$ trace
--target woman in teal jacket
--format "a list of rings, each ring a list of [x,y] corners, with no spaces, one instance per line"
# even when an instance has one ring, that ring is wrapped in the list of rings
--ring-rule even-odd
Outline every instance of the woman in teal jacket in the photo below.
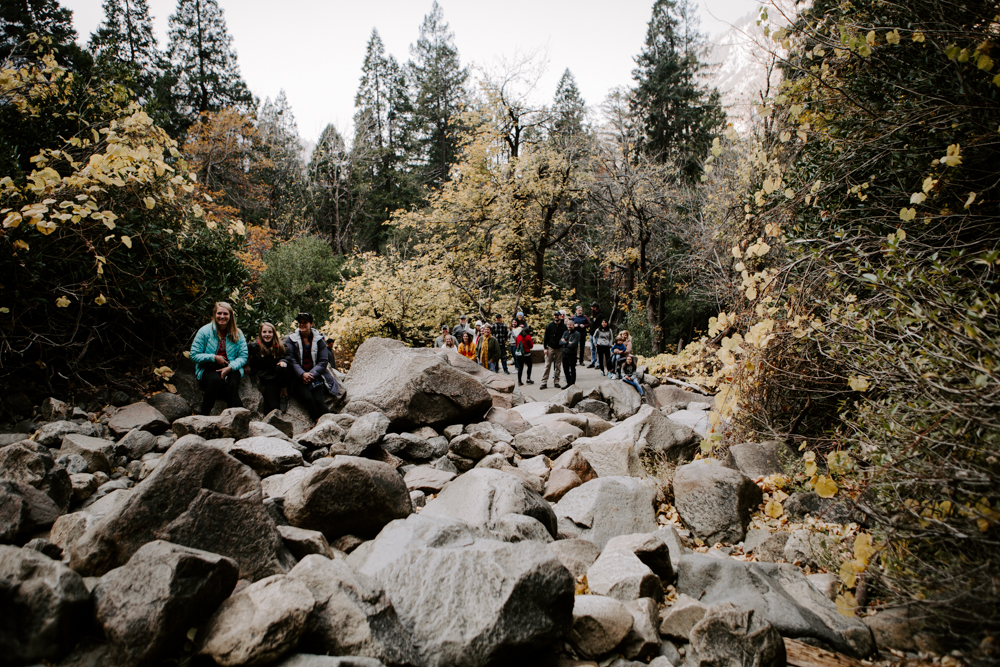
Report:
[[[248,362],[248,347],[244,336],[237,326],[236,317],[231,306],[224,302],[217,302],[213,309],[212,321],[200,328],[196,334],[189,355],[196,365],[196,377],[204,393],[200,414],[209,415],[217,398],[225,398],[228,407],[243,407],[238,391],[243,369]]]

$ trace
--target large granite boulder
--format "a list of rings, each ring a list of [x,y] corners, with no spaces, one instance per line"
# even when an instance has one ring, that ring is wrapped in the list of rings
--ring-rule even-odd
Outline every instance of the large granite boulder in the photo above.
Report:
[[[612,537],[636,533],[650,533],[656,529],[654,505],[656,492],[652,483],[632,477],[606,477],[593,480],[571,490],[553,507],[559,520],[559,535],[566,538],[587,538],[602,549]]]
[[[475,531],[462,522],[447,517],[418,514],[389,524],[369,546],[359,547],[347,560],[357,571],[375,578],[382,584],[403,625],[412,638],[421,664],[430,667],[461,665],[472,667],[493,664],[511,664],[553,647],[571,627],[574,590],[573,578],[554,554],[541,543],[533,541],[510,543],[478,538]]]
[[[294,563],[263,503],[260,479],[251,469],[219,449],[197,441],[178,442],[165,454],[152,474],[137,485],[126,501],[90,525],[70,547],[70,567],[85,575],[99,575],[125,563],[146,543],[160,539],[196,549],[203,549],[232,558],[239,567],[240,577],[255,580],[274,574],[287,572]]]
[[[17,542],[37,531],[52,525],[62,513],[50,497],[33,487],[24,483],[0,479],[0,544]]]
[[[741,608],[729,603],[709,607],[704,616],[691,630],[689,650],[693,653],[692,660],[698,664],[739,666],[750,664],[759,667],[784,667],[786,663],[785,645],[781,635],[773,626],[753,611]]]
[[[125,666],[155,664],[168,652],[182,643],[189,628],[201,625],[234,589],[239,575],[237,563],[217,554],[156,540],[137,550],[126,564],[104,575],[94,590],[96,616],[110,645],[113,663]]]
[[[63,513],[67,510],[72,498],[72,483],[65,467],[56,463],[48,449],[31,441],[22,441],[0,448],[0,478],[29,485],[46,494]]]
[[[745,610],[752,610],[760,619],[769,622],[783,637],[816,639],[836,650],[856,658],[866,658],[876,649],[870,629],[859,619],[842,616],[831,601],[813,587],[799,568],[785,564],[743,562],[691,553],[678,559],[676,589],[708,606],[730,602]]]
[[[418,664],[412,642],[381,584],[372,577],[355,572],[344,560],[331,560],[318,556],[307,556],[290,572],[289,577],[302,582],[315,598],[315,608],[308,621],[302,645],[317,652],[339,655],[363,656],[377,659],[388,665]]]
[[[373,538],[390,521],[406,517],[413,511],[409,493],[403,479],[393,467],[385,463],[353,456],[336,456],[330,465],[309,468],[284,495],[284,511],[289,523],[294,526],[321,531],[331,542],[345,535],[354,535],[365,538]]]
[[[513,442],[513,446],[522,457],[529,457],[543,455],[553,458],[570,448],[573,442],[584,435],[584,431],[573,424],[562,421],[550,421],[552,422],[537,425],[515,436]]]
[[[437,497],[429,502],[422,511],[422,515],[442,515],[461,520],[473,527],[493,531],[501,530],[501,524],[509,520],[509,515],[521,515],[536,519],[553,538],[557,532],[557,522],[555,514],[549,504],[517,476],[489,468],[476,468],[451,481]]]
[[[315,606],[315,600],[307,587],[300,581],[285,575],[275,575],[251,584],[226,600],[200,630],[196,639],[196,653],[209,656],[218,664],[227,667],[247,666],[252,667],[271,663],[294,648],[305,631],[307,619]]]
[[[452,365],[453,359],[439,350],[407,348],[399,341],[380,338],[369,338],[358,348],[346,381],[352,401],[364,401],[373,404],[395,424],[418,425],[449,421],[478,419],[493,405],[486,387],[472,375]]]
[[[751,514],[763,500],[762,491],[755,483],[739,472],[723,466],[714,461],[703,461],[699,460],[680,467],[675,472],[673,483],[675,505],[682,520],[692,530],[695,535],[710,544],[721,542],[736,544],[744,539]]]
[[[233,446],[227,450],[230,455],[249,466],[261,477],[286,472],[296,467],[305,465],[301,452],[285,440],[273,437],[257,436],[236,441]]]
[[[171,425],[166,417],[155,408],[146,402],[138,402],[119,409],[111,418],[108,423],[108,427],[116,436],[120,437],[136,428],[158,434],[166,430]]]
[[[642,405],[641,397],[634,387],[620,380],[606,380],[598,385],[589,397],[601,400],[608,404],[614,417],[619,420],[627,419],[637,413]]]
[[[569,639],[576,650],[584,657],[596,658],[610,652],[627,636],[633,625],[633,616],[623,603],[615,599],[598,595],[581,595],[576,597],[573,612],[573,624]]]
[[[91,612],[90,595],[81,577],[63,564],[31,549],[0,545],[0,662],[15,664],[57,659],[70,650],[87,629]]]
[[[785,447],[780,441],[767,441],[760,443],[747,442],[730,446],[723,462],[727,467],[737,470],[751,479],[782,473],[783,467],[779,456]]]

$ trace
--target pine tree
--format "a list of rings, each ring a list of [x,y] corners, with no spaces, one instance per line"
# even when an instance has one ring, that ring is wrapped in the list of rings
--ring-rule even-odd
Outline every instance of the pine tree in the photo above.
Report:
[[[72,11],[59,5],[58,0],[4,0],[0,5],[0,63],[12,58],[12,64],[35,57],[38,53],[37,46],[28,43],[30,33],[51,40],[51,45],[43,45],[43,52],[53,51],[60,64],[80,72],[88,73],[93,64],[90,56],[74,43],[77,35],[72,22]]]
[[[558,84],[553,105],[553,118],[551,134],[557,145],[565,147],[581,137],[585,131],[584,125],[586,118],[586,104],[577,86],[575,78],[567,67]]]
[[[405,208],[419,200],[419,194],[406,168],[409,144],[408,128],[411,109],[405,78],[401,68],[393,56],[387,55],[377,30],[373,30],[366,52],[360,84],[355,100],[356,112],[354,117],[355,135],[352,150],[353,158],[358,166],[354,176],[356,196],[364,200],[365,205],[361,221],[368,233],[367,245],[376,250],[383,233],[382,225],[397,208]]]
[[[231,48],[232,39],[228,33],[223,13],[216,0],[178,0],[176,12],[170,19],[168,55],[179,79],[175,88],[179,110],[191,119],[202,112],[231,108],[241,112],[250,112],[256,105],[240,73],[236,53]]]
[[[353,222],[357,212],[359,200],[351,195],[351,177],[354,164],[341,133],[331,124],[324,129],[312,154],[308,167],[309,194],[313,220],[321,231],[330,235],[334,251],[338,254],[343,254],[350,249],[353,230]]]
[[[258,116],[258,133],[272,164],[269,175],[264,180],[270,187],[270,216],[273,226],[285,221],[302,207],[305,193],[304,166],[302,158],[303,149],[296,122],[284,90],[281,90],[273,103],[268,99],[262,104]]]
[[[633,112],[642,119],[644,127],[643,150],[657,160],[675,163],[682,178],[693,182],[702,173],[699,161],[707,152],[713,138],[723,125],[725,117],[717,90],[709,90],[699,84],[699,76],[706,68],[702,60],[706,51],[706,39],[698,30],[698,23],[690,0],[655,0],[643,51],[636,60],[638,67],[632,72],[637,84],[632,105]]]
[[[169,105],[169,95],[166,101],[157,99],[155,93],[162,78],[168,76],[169,64],[163,55],[158,51],[147,0],[104,0],[103,9],[105,18],[92,35],[88,46],[95,59],[97,73],[103,80],[123,83],[130,88],[158,124],[170,125],[166,109]]]
[[[449,168],[456,160],[462,128],[459,119],[467,99],[465,84],[468,78],[468,70],[460,65],[459,55],[454,43],[454,36],[444,19],[442,10],[435,0],[430,13],[424,17],[417,43],[411,47],[411,60],[407,68],[415,94],[413,121],[417,143],[419,159],[423,166],[423,181],[436,188],[448,179]]]

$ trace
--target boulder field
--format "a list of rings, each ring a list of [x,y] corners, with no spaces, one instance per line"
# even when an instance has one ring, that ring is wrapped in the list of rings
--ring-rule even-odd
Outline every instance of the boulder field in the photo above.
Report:
[[[702,666],[785,664],[787,641],[800,641],[854,658],[870,658],[878,648],[869,624],[839,614],[831,598],[831,582],[799,569],[819,548],[807,534],[746,531],[763,498],[753,479],[781,467],[775,443],[739,445],[726,461],[691,461],[702,438],[674,414],[708,408],[704,397],[650,388],[645,402],[625,383],[609,380],[585,395],[571,386],[549,402],[535,402],[506,379],[445,350],[408,349],[395,341],[374,338],[361,345],[334,411],[311,423],[299,406],[261,416],[259,394],[248,379],[240,387],[247,408],[223,409],[208,417],[190,414],[200,399],[191,387],[91,414],[50,397],[29,422],[0,431],[0,655],[4,664],[103,665],[216,664],[220,665],[473,667],[514,664]],[[670,463],[673,479],[650,475],[650,460]],[[679,522],[663,510],[670,493]],[[821,503],[800,499],[803,514]]]

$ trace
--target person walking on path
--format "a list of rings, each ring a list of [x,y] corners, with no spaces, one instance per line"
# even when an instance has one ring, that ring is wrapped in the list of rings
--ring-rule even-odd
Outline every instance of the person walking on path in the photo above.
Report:
[[[225,302],[218,302],[213,306],[212,321],[200,328],[196,334],[190,350],[190,356],[196,365],[195,376],[204,393],[201,408],[201,415],[209,415],[217,399],[224,398],[228,407],[243,407],[239,394],[239,384],[242,377],[242,371],[248,361],[248,347],[243,333],[238,328],[232,306]]]
[[[562,350],[558,345],[566,329],[561,311],[555,311],[553,315],[553,321],[546,326],[543,337],[543,344],[545,359],[545,367],[541,381],[540,389],[546,389],[550,371],[553,367],[554,387],[561,388],[559,383],[560,373],[560,364],[562,356]]]
[[[449,329],[447,325],[441,326],[441,334],[435,339],[433,347],[436,348],[445,347],[445,338],[450,334]]]
[[[498,372],[498,365],[501,354],[501,347],[497,339],[493,336],[489,325],[484,325],[481,329],[481,334],[476,346],[476,359],[481,366],[488,369],[493,372]]]
[[[467,358],[474,360],[475,358],[475,346],[472,333],[468,330],[463,330],[458,347],[458,353]]]
[[[510,374],[507,365],[507,349],[510,338],[510,332],[506,324],[503,323],[503,316],[498,313],[495,318],[495,322],[492,328],[492,333],[500,347],[500,360],[505,374]]]
[[[594,336],[594,340],[597,350],[599,365],[602,375],[605,375],[605,371],[612,372],[610,357],[610,352],[614,339],[614,335],[606,319],[602,321]]]
[[[534,384],[531,379],[532,363],[531,351],[534,346],[530,327],[525,323],[518,331],[515,340],[514,360],[517,372],[518,380],[518,386],[523,386],[522,377],[522,370],[527,368],[526,379],[527,384]]]
[[[283,413],[287,408],[289,378],[290,370],[286,360],[287,352],[279,337],[273,324],[265,322],[261,324],[258,338],[248,344],[250,368],[256,375],[260,384],[263,401],[262,413],[266,415],[279,407]]]
[[[326,389],[336,397],[340,392],[340,387],[329,367],[330,355],[325,338],[320,331],[313,329],[313,316],[308,312],[300,312],[296,317],[299,329],[285,338],[285,345],[288,350],[286,360],[292,367],[293,377],[290,389],[292,394],[304,404],[314,420],[329,412],[326,404],[325,393]]]
[[[581,337],[586,336],[586,333],[591,324],[590,318],[585,315],[583,311],[583,306],[577,306],[576,311],[571,319],[577,332],[581,334]],[[578,345],[579,365],[584,366],[585,345]],[[565,347],[564,349],[564,357],[565,355]]]
[[[634,387],[639,393],[641,397],[644,397],[644,392],[641,385],[639,383],[635,378],[637,370],[636,364],[631,354],[627,354],[621,369],[622,381]]]
[[[580,346],[581,340],[581,336],[580,331],[586,330],[584,325],[577,325],[571,323],[561,337],[560,344],[562,348],[562,362],[565,380],[567,387],[576,384],[577,372],[576,366],[577,362],[577,350]]]
[[[591,309],[589,334],[589,338],[591,354],[591,361],[588,367],[593,368],[598,366],[598,362],[596,346],[594,338],[601,322],[605,317],[603,313],[600,309],[597,302],[591,303]]]

